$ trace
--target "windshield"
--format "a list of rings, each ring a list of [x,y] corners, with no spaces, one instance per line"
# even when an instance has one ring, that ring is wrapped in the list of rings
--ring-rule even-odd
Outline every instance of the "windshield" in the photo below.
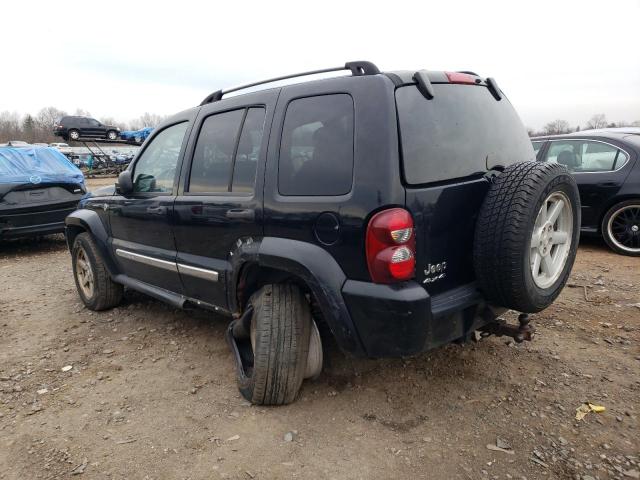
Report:
[[[396,96],[405,182],[412,184],[421,184],[461,178],[484,172],[495,166],[505,166],[519,161],[534,160],[535,156],[530,140],[515,110],[506,98],[497,102],[486,87],[454,84],[434,84],[434,98],[428,101],[414,85],[397,88]]]

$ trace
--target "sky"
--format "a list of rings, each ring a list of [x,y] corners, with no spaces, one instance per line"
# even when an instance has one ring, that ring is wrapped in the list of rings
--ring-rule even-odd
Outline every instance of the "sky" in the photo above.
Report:
[[[128,121],[146,112],[168,115],[198,104],[210,92],[230,86],[289,73],[341,65],[350,60],[371,60],[382,69],[472,70],[485,77],[494,77],[516,108],[526,126],[539,130],[547,122],[558,118],[583,127],[592,115],[603,112],[609,121],[640,121],[640,56],[638,52],[640,21],[640,0],[471,1],[369,2],[332,1],[176,1],[119,2],[4,0],[1,10],[4,22],[0,32],[0,109],[35,114],[41,107],[54,106],[72,113],[78,107],[96,116]]]

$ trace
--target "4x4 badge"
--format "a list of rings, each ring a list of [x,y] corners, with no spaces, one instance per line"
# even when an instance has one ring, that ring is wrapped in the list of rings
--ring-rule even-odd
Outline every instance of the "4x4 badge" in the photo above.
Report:
[[[434,264],[428,264],[424,271],[425,278],[422,283],[431,283],[441,279],[445,277],[446,275],[447,262],[445,261],[440,263]]]

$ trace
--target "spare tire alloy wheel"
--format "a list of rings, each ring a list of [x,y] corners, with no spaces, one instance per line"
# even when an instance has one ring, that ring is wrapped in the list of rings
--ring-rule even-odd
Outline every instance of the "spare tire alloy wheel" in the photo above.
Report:
[[[536,285],[543,289],[548,288],[556,282],[563,271],[570,251],[570,242],[573,231],[573,214],[571,204],[567,196],[561,192],[554,192],[546,198],[541,207],[535,223],[531,240],[530,262],[533,279]]]
[[[640,201],[635,200],[624,202],[615,206],[605,215],[603,224],[604,237],[608,245],[615,251],[621,254],[633,256],[640,256]]]
[[[490,304],[526,313],[535,313],[547,308],[559,295],[569,277],[575,258],[579,239],[580,219],[580,203],[578,190],[575,181],[564,166],[552,163],[531,161],[515,163],[507,167],[493,179],[483,203],[476,225],[473,258],[478,287]]]

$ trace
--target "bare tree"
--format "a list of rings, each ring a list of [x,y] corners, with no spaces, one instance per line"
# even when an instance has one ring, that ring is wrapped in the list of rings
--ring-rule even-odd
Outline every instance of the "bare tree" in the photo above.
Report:
[[[150,127],[155,127],[159,124],[166,119],[166,116],[146,112],[136,119],[131,122],[130,127],[133,130]]]
[[[5,142],[11,140],[16,140],[20,139],[22,131],[21,126],[21,120],[20,115],[16,112],[4,111],[0,113],[0,142]]]
[[[85,116],[90,117],[92,116],[90,112],[86,110],[84,110],[80,108],[76,108],[75,112],[74,113],[75,116]]]
[[[549,135],[558,134],[568,133],[570,131],[569,124],[567,121],[559,119],[553,121],[548,123],[544,126],[544,130],[545,134]]]
[[[607,123],[606,116],[603,114],[597,114],[593,116],[592,116],[590,120],[587,122],[586,128],[589,129],[598,129],[607,127]]]
[[[36,136],[38,141],[50,143],[55,141],[56,138],[53,134],[53,124],[68,113],[52,106],[48,106],[40,110],[35,118],[36,126]]]
[[[120,128],[121,130],[125,130],[125,123],[116,120],[112,117],[101,117],[100,120],[103,124],[111,126],[116,126]]]

